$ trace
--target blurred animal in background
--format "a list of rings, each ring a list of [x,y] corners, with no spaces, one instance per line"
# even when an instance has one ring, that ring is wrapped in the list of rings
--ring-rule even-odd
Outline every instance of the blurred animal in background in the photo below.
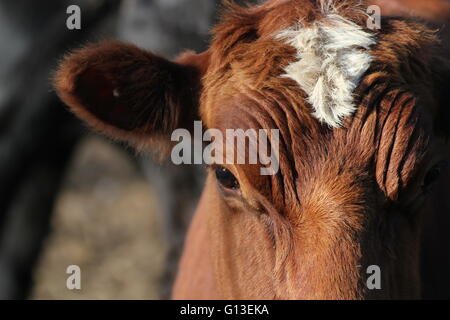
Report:
[[[366,28],[365,4],[355,1],[272,0],[256,6],[245,7],[229,4],[219,23],[213,30],[214,37],[209,48],[201,54],[187,51],[172,61],[129,44],[113,41],[93,45],[74,51],[64,59],[56,75],[55,85],[60,98],[81,118],[98,131],[143,150],[170,146],[171,133],[177,128],[192,129],[193,121],[201,119],[206,127],[220,130],[246,128],[280,130],[280,170],[275,176],[260,176],[259,165],[215,165],[211,167],[201,200],[188,234],[173,297],[178,298],[298,299],[449,298],[450,278],[446,270],[450,267],[448,229],[448,174],[445,170],[448,154],[448,84],[450,80],[450,66],[435,34],[423,23],[404,17],[384,17],[382,29],[375,31]],[[375,264],[382,272],[380,287],[372,291],[367,285],[367,270]],[[412,4],[411,14],[416,15],[423,2],[398,1],[398,11],[392,6],[388,15],[405,15],[405,4]],[[445,19],[440,10],[427,10],[422,17],[430,19],[437,11],[436,22]],[[437,183],[440,192],[430,192]],[[434,1],[435,6],[446,2]]]
[[[82,32],[68,32],[65,25],[67,1],[47,1],[33,2],[19,1],[0,1],[0,31],[2,63],[0,65],[0,263],[0,299],[21,299],[26,298],[32,284],[32,273],[37,259],[40,255],[44,240],[48,234],[52,208],[74,147],[83,135],[82,127],[64,110],[52,91],[50,75],[58,58],[70,47],[88,40],[93,33],[100,35],[104,32],[113,12],[118,8],[119,1],[78,1],[83,5],[85,27]]]
[[[419,17],[431,22],[442,23],[447,23],[449,20],[450,2],[447,0],[431,0],[427,1],[421,0],[396,0],[392,1],[388,0],[373,0],[370,2],[382,8],[383,15],[388,16],[402,16]]]

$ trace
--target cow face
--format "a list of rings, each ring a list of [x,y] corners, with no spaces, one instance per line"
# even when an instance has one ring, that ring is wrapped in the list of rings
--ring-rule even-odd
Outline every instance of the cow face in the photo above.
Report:
[[[252,298],[310,298],[341,299],[418,297],[420,292],[419,261],[421,210],[429,191],[446,162],[442,140],[436,136],[436,119],[443,99],[436,96],[441,91],[432,70],[438,63],[433,52],[435,38],[423,26],[394,19],[383,20],[384,28],[376,33],[365,29],[365,20],[353,6],[337,9],[305,2],[300,6],[288,1],[273,7],[269,5],[245,10],[234,8],[215,30],[216,37],[211,49],[211,63],[204,80],[205,85],[200,113],[208,127],[280,129],[280,173],[274,176],[264,177],[252,166],[220,166],[215,178],[219,191],[212,202],[221,204],[218,214],[211,215],[213,257],[221,289],[227,297]],[[375,267],[381,271],[379,290],[372,288],[370,276]]]
[[[365,18],[358,1],[348,1],[337,7],[325,2],[293,1],[271,1],[264,5],[245,9],[232,6],[214,31],[215,37],[210,49],[201,55],[187,53],[172,62],[131,46],[114,42],[89,47],[71,54],[64,60],[56,77],[56,88],[61,98],[82,118],[99,131],[142,149],[156,145],[167,145],[171,131],[179,127],[190,129],[194,120],[201,119],[205,127],[225,132],[229,129],[254,129],[279,130],[279,171],[273,175],[260,175],[261,164],[216,164],[211,167],[201,207],[208,212],[202,227],[208,228],[209,240],[201,249],[211,256],[211,264],[219,296],[230,298],[353,299],[372,298],[414,298],[419,296],[419,252],[422,206],[446,159],[441,153],[445,130],[442,122],[447,68],[434,49],[436,39],[423,25],[396,19],[385,20],[383,29],[376,33],[365,29]],[[373,270],[381,272],[370,280]]]

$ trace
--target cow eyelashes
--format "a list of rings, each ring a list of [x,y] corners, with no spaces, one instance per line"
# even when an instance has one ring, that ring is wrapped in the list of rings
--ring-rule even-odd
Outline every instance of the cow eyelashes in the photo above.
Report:
[[[215,166],[217,167],[213,167],[214,173],[215,171],[216,178],[219,183],[223,188],[231,190],[238,190],[240,187],[239,183],[235,176],[227,169],[223,167],[219,166]]]

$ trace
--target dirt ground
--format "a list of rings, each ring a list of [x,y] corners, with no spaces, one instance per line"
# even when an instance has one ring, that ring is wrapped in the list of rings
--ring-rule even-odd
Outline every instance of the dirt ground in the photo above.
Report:
[[[75,155],[62,189],[55,206],[52,224],[52,232],[47,240],[46,247],[36,268],[31,298],[37,299],[159,299],[158,283],[164,267],[165,248],[160,224],[155,213],[157,203],[149,184],[139,173],[129,155],[119,147],[98,137],[90,137],[81,143]],[[66,288],[67,277],[66,270],[69,265],[78,265],[81,269],[81,290],[70,290]]]

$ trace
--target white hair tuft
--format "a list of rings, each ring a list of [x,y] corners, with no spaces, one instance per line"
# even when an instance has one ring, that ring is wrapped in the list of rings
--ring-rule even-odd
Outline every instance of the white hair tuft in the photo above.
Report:
[[[373,36],[355,23],[335,13],[332,7],[333,1],[322,0],[322,9],[327,17],[316,22],[310,27],[305,28],[295,27],[278,33],[277,38],[283,39],[290,45],[297,49],[298,60],[285,68],[287,74],[283,75],[296,81],[309,97],[308,101],[314,109],[313,115],[322,122],[332,127],[339,127],[344,118],[354,113],[355,109],[353,93],[363,75],[368,69],[372,61],[372,57],[368,51],[375,41]]]

